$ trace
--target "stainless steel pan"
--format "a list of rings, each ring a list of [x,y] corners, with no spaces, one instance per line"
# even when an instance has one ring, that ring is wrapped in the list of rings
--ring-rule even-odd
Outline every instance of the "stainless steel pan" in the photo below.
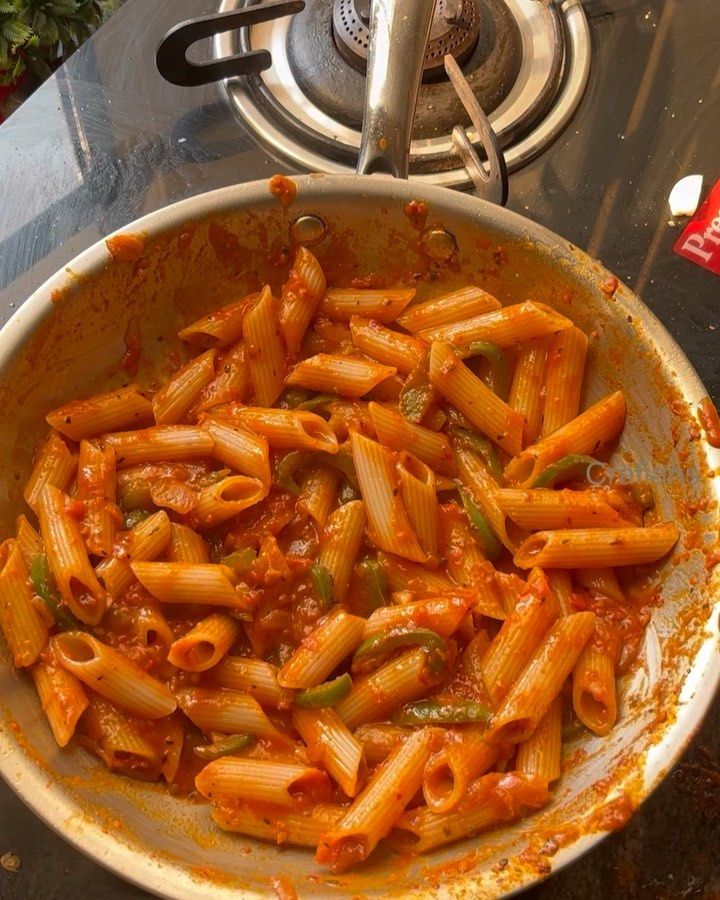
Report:
[[[140,219],[123,230],[145,236],[142,259],[124,262],[114,258],[101,240],[38,289],[0,332],[0,528],[9,535],[23,506],[21,492],[46,411],[65,401],[123,383],[116,367],[124,351],[123,335],[133,316],[151,356],[142,362],[138,377],[145,385],[167,368],[167,355],[180,344],[172,337],[183,322],[269,280],[277,289],[286,271],[286,250],[307,215],[325,231],[313,248],[335,284],[363,275],[416,273],[421,299],[472,279],[508,303],[530,298],[550,303],[593,336],[585,403],[617,387],[625,390],[629,415],[616,459],[625,473],[653,482],[664,516],[677,522],[684,535],[672,558],[659,567],[663,603],[653,614],[638,667],[622,683],[619,723],[609,737],[575,740],[566,748],[570,765],[550,806],[530,819],[421,857],[402,860],[381,852],[360,872],[324,878],[306,851],[279,849],[217,832],[206,808],[169,795],[163,790],[100,772],[95,760],[80,749],[57,750],[26,675],[14,673],[3,648],[0,657],[0,772],[29,806],[55,830],[96,861],[149,890],[168,897],[271,897],[270,875],[291,876],[301,897],[388,896],[494,897],[526,885],[578,857],[644,799],[687,746],[712,699],[720,677],[718,646],[718,577],[711,564],[718,528],[720,452],[708,446],[697,423],[697,407],[707,393],[676,343],[642,302],[578,249],[523,217],[470,196],[384,177],[310,175],[297,178],[297,198],[285,209],[262,181],[194,197]],[[409,133],[377,89],[366,131],[363,167],[404,174],[403,153]],[[435,260],[403,210],[411,199],[428,203],[428,222],[451,234],[458,248],[451,260]],[[398,10],[389,2],[376,4],[375,15],[390,27]],[[383,75],[376,54],[370,77],[370,100]],[[400,105],[406,110],[415,102],[411,88]],[[421,38],[424,24],[410,23]]]

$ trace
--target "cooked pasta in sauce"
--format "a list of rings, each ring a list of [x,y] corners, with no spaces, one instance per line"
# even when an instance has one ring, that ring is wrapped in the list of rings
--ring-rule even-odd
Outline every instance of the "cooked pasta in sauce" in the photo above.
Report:
[[[600,478],[627,414],[622,391],[580,409],[588,339],[569,319],[544,304],[528,302],[507,306],[472,284],[418,304],[411,289],[329,288],[316,257],[301,247],[278,300],[267,286],[181,329],[189,359],[152,396],[135,383],[52,410],[24,492],[28,508],[0,549],[0,622],[15,665],[28,670],[59,746],[76,739],[120,775],[167,782],[174,792],[196,791],[210,802],[208,824],[265,840],[314,848],[317,862],[337,872],[364,861],[381,841],[399,850],[422,853],[526,815],[546,804],[562,772],[561,747],[570,726],[606,736],[617,718],[616,681],[637,655],[648,615],[629,586],[633,567],[661,559],[678,540],[675,525],[659,520],[645,492]]]

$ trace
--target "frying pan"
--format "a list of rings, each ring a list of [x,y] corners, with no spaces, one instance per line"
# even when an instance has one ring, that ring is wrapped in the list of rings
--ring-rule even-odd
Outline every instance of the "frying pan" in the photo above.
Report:
[[[285,208],[261,181],[196,196],[135,221],[122,230],[144,237],[141,259],[114,259],[104,240],[91,247],[39,288],[0,332],[0,529],[12,534],[35,444],[45,430],[44,413],[71,398],[107,390],[127,380],[118,369],[128,325],[139,330],[145,353],[136,378],[145,386],[168,372],[170,355],[181,348],[174,336],[183,323],[268,281],[277,290],[288,270],[288,249],[310,221],[314,250],[333,285],[380,274],[393,279],[416,275],[420,301],[472,280],[508,303],[529,299],[550,303],[591,336],[590,367],[583,404],[621,387],[628,401],[627,421],[616,456],[619,476],[652,482],[663,517],[677,523],[683,535],[671,559],[647,570],[648,581],[662,580],[662,604],[654,609],[638,665],[621,683],[619,723],[607,738],[576,738],[566,745],[566,766],[552,804],[529,819],[420,857],[398,857],[381,849],[362,870],[338,877],[321,874],[307,851],[277,848],[219,832],[211,824],[207,807],[168,794],[163,788],[108,775],[82,748],[57,750],[27,676],[13,670],[4,648],[0,652],[0,772],[23,800],[57,832],[97,862],[150,891],[167,897],[252,898],[272,896],[268,878],[279,873],[292,878],[302,898],[348,896],[495,897],[524,887],[578,857],[610,829],[618,827],[670,769],[693,737],[720,680],[718,644],[718,576],[712,565],[718,528],[720,452],[709,446],[698,424],[697,408],[708,394],[677,344],[636,296],[570,243],[528,220],[482,200],[441,188],[363,174],[355,176],[308,175],[296,178],[297,198]],[[375,45],[371,54],[361,171],[405,175],[410,123],[420,72],[417,48],[429,29],[429,4],[382,1],[373,6]],[[450,259],[437,259],[403,210],[412,199],[428,205],[428,225],[451,235],[457,248]],[[398,52],[405,61],[400,67],[385,60]]]

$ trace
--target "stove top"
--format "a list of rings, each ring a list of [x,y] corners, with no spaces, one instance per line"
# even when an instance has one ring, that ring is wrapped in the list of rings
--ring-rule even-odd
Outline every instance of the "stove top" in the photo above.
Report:
[[[466,183],[464,172],[452,154],[448,127],[465,120],[431,53],[453,44],[504,143],[511,171],[509,205],[590,251],[642,296],[682,345],[717,403],[720,398],[718,334],[720,279],[671,251],[687,220],[673,219],[667,201],[672,188],[684,175],[702,174],[705,194],[720,177],[720,21],[714,0],[442,0],[434,29],[414,139],[412,177],[449,184]],[[162,80],[155,67],[154,52],[164,33],[183,19],[217,12],[219,0],[174,0],[170,3],[129,2],[0,128],[0,314],[2,322],[53,272],[101,236],[154,209],[196,193],[234,183],[310,169],[352,169],[358,141],[366,4],[361,0],[307,0],[304,12],[194,47],[195,59],[244,47],[270,49],[274,66],[252,79],[202,87],[176,87]],[[670,798],[673,806],[662,816],[654,798],[628,829],[666,837],[651,844],[663,850],[650,860],[636,847],[635,858],[659,872],[687,871],[686,850],[708,844],[688,799],[686,828],[681,841],[673,825],[683,814],[683,801],[668,784],[656,796]],[[46,830],[0,788],[0,852],[13,848],[11,835],[31,835],[36,847],[56,847]],[[566,888],[562,896],[603,897],[602,848],[572,867],[586,879],[584,891]],[[56,870],[91,871],[72,850],[61,845]],[[14,888],[0,880],[1,897],[33,896],[38,882],[16,880]],[[109,878],[91,869],[107,896],[136,896],[133,888],[107,888]],[[717,710],[706,739],[718,744]],[[718,875],[696,862],[694,872],[706,880]],[[239,0],[221,0],[225,11]]]

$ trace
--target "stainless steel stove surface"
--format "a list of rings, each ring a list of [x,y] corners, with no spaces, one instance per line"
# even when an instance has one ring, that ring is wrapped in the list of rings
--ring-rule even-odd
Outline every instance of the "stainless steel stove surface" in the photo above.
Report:
[[[703,174],[705,194],[720,176],[720,21],[714,0],[567,0],[439,0],[413,141],[412,177],[454,185],[467,182],[448,140],[452,125],[466,121],[433,56],[453,47],[501,137],[511,170],[509,206],[555,230],[599,258],[643,297],[681,344],[717,403],[720,398],[718,335],[720,279],[671,251],[686,221],[672,218],[667,202],[671,188],[685,174]],[[129,0],[107,25],[0,128],[0,314],[3,320],[56,269],[106,233],[151,210],[198,192],[283,171],[352,169],[358,141],[367,0],[308,0],[302,13],[253,27],[248,35],[225,35],[214,47],[199,45],[192,55],[265,47],[271,50],[274,65],[259,76],[221,86],[175,87],[162,80],[154,66],[155,47],[168,29],[184,19],[218,11],[217,0],[175,0],[171,4]],[[711,896],[720,894],[717,762],[703,756],[701,746],[720,744],[720,705],[716,703],[685,764],[651,798],[626,829],[532,894],[568,898]],[[98,896],[117,899],[143,895],[81,857],[33,817],[3,784],[0,788],[0,855],[12,850],[24,861],[19,873],[0,870],[0,898]],[[223,10],[239,0],[223,0]]]

